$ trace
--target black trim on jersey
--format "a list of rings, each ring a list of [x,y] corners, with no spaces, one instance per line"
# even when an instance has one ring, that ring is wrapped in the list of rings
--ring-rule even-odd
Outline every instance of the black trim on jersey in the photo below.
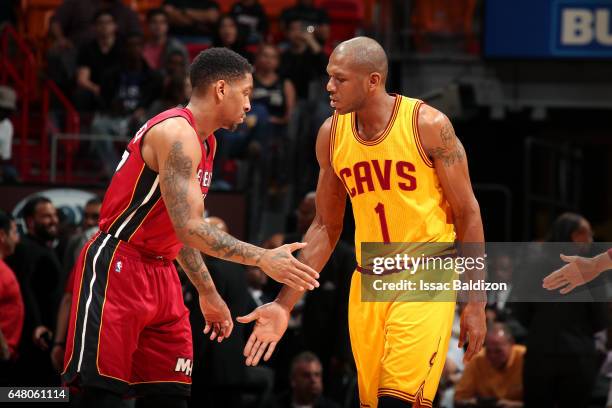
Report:
[[[91,245],[84,261],[85,265],[81,282],[80,294],[78,299],[77,314],[74,332],[74,345],[70,362],[63,377],[64,381],[71,383],[80,374],[80,381],[87,386],[98,375],[97,358],[100,328],[109,270],[112,266],[114,254],[119,242],[106,234],[101,233]],[[82,344],[82,335],[85,323],[86,312],[87,310],[87,325],[85,335],[85,348],[83,352],[83,359],[79,373],[78,368]],[[96,275],[91,292],[90,287],[94,272],[94,258]],[[87,302],[92,292],[91,303],[87,309]],[[98,250],[100,255],[95,260]],[[100,248],[104,243],[104,248]]]
[[[144,168],[140,177],[137,182],[133,196],[127,208],[113,223],[107,232],[117,238],[117,232],[125,221],[130,217],[132,213],[138,209],[142,204],[147,195],[150,191],[158,175],[158,174],[149,168],[144,163]],[[122,231],[122,237],[124,230],[132,225],[133,219],[136,216],[133,216],[128,225],[126,225]]]
[[[161,191],[159,185],[147,203],[139,208],[133,218],[129,222],[126,226],[121,232],[118,237],[120,240],[128,242],[140,226],[146,217],[161,198]]]

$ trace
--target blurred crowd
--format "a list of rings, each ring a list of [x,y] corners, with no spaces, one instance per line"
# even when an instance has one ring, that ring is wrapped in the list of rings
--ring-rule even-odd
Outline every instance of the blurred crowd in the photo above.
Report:
[[[234,132],[222,130],[215,135],[221,140],[215,162],[215,179],[213,188],[246,190],[257,180],[257,187],[266,189],[273,193],[286,190],[299,164],[308,171],[302,174],[305,180],[313,180],[313,164],[294,160],[297,149],[311,150],[318,127],[331,112],[325,99],[321,79],[325,74],[327,58],[332,46],[330,42],[330,23],[326,10],[314,6],[313,0],[299,0],[280,14],[280,33],[269,33],[270,23],[263,7],[257,0],[237,0],[228,14],[222,14],[216,1],[166,0],[160,9],[149,10],[145,16],[141,16],[118,0],[100,0],[88,2],[66,0],[56,11],[51,21],[49,35],[51,43],[47,53],[47,73],[73,101],[81,116],[82,132],[108,136],[103,142],[92,142],[87,153],[101,159],[100,179],[106,180],[111,176],[123,145],[146,120],[162,111],[189,101],[190,87],[187,72],[190,61],[198,52],[208,47],[227,47],[246,57],[255,67],[251,110],[245,124]],[[300,193],[308,192],[309,186],[305,185]]]
[[[529,303],[512,301],[516,261],[503,254],[488,261],[489,281],[508,283],[507,290],[490,292],[486,310],[488,331],[483,350],[470,362],[463,362],[464,348],[459,348],[461,304],[457,308],[452,336],[435,407],[606,407],[612,367],[612,353],[608,353],[608,305],[604,303]],[[353,407],[358,406],[356,379],[348,332],[348,295],[351,276],[356,266],[353,242],[340,240],[320,278],[320,288],[307,294],[293,309],[288,329],[271,360],[256,367],[246,366],[242,352],[252,329],[250,325],[236,324],[232,335],[221,343],[209,341],[203,333],[204,323],[195,289],[180,270],[185,304],[190,312],[194,349],[192,406],[223,407]],[[101,203],[97,197],[84,204],[82,221],[79,226],[71,225],[50,200],[42,196],[35,196],[25,203],[19,221],[3,211],[0,216],[0,385],[59,385],[64,355],[68,316],[72,300],[73,265],[82,246],[96,232]],[[259,269],[204,257],[219,293],[226,301],[234,318],[245,314],[276,297],[280,287]],[[315,215],[315,192],[309,192],[301,200],[290,228],[269,235],[262,243],[269,248],[301,240]],[[588,244],[593,241],[589,222],[578,214],[564,213],[551,226],[547,242],[568,242]],[[538,267],[542,274],[534,280],[538,282],[559,265],[545,258]],[[228,227],[222,219],[212,216],[206,220],[226,232]],[[24,230],[18,234],[17,221]]]

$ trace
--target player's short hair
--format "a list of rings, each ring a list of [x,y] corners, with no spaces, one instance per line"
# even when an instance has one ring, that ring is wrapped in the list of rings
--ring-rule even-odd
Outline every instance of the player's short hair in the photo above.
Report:
[[[297,365],[303,362],[309,363],[316,362],[321,365],[320,359],[312,352],[308,351],[304,351],[295,356],[292,361],[290,371],[291,376],[294,375],[297,368]]]
[[[41,203],[52,203],[51,200],[46,197],[42,196],[36,196],[27,201],[27,202],[24,206],[22,212],[22,217],[25,219],[30,218],[34,216],[36,211],[36,207]]]
[[[14,217],[9,213],[3,212],[5,211],[0,210],[0,230],[1,230],[8,234],[10,230],[12,222],[14,222]]]
[[[215,47],[201,52],[196,56],[191,65],[189,74],[193,90],[201,90],[216,81],[223,80],[230,82],[236,80],[242,79],[247,74],[253,72],[253,68],[249,62],[243,57],[237,53],[227,48]]]
[[[156,8],[152,9],[147,12],[146,19],[148,21],[150,21],[155,17],[159,15],[161,15],[168,19],[168,15],[167,14],[163,9],[159,8]]]

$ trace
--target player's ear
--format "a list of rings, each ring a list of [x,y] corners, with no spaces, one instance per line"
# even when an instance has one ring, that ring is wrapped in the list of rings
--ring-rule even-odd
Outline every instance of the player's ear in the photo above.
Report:
[[[379,86],[382,80],[382,78],[381,74],[377,72],[374,72],[369,75],[369,80],[368,87],[372,90],[373,90]]]
[[[214,89],[216,98],[220,101],[224,98],[227,92],[227,83],[223,80],[218,80],[214,85]]]

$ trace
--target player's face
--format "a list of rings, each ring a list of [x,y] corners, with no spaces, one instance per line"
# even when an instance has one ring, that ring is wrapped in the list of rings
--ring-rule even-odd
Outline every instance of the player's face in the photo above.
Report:
[[[239,124],[243,123],[247,112],[251,110],[250,100],[250,96],[253,86],[253,82],[252,75],[249,73],[242,79],[226,83],[226,92],[224,100],[225,109],[224,110],[224,128],[234,131]]]
[[[330,106],[338,111],[339,114],[346,114],[360,109],[364,102],[367,94],[367,78],[363,75],[350,67],[349,63],[345,57],[339,57],[332,53],[327,68],[329,79],[326,88],[330,95]]]

